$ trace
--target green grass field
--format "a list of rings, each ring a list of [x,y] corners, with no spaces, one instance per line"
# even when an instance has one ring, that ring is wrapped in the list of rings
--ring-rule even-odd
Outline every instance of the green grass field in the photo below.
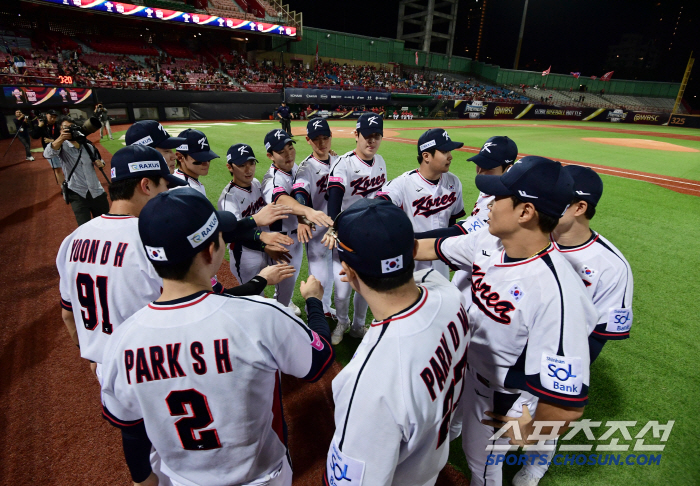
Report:
[[[627,440],[618,432],[612,437],[630,448],[618,454],[645,454],[634,450],[635,436],[650,419],[664,423],[675,419],[675,424],[663,451],[646,454],[662,454],[660,465],[552,466],[540,485],[694,485],[700,483],[700,434],[693,423],[693,413],[700,411],[700,379],[693,367],[699,364],[700,349],[698,328],[700,285],[700,198],[677,193],[649,183],[603,175],[605,192],[591,226],[608,238],[624,253],[632,267],[635,279],[634,322],[631,340],[609,343],[592,368],[589,404],[583,417],[604,424],[593,431],[597,439],[609,429],[603,425],[609,420],[637,422],[630,430],[633,440]],[[505,122],[503,127],[496,121],[480,120],[471,123],[490,127],[470,127],[468,121],[451,120],[443,123],[448,129],[452,139],[477,148],[492,135],[508,135],[518,144],[520,152],[696,180],[700,180],[700,154],[619,147],[582,141],[586,137],[645,138],[700,149],[700,142],[658,137],[552,127],[562,122]],[[224,164],[226,151],[230,145],[241,142],[251,144],[260,161],[256,174],[260,179],[269,167],[262,142],[266,132],[280,126],[272,122],[246,122],[224,123],[191,122],[186,125],[165,125],[173,136],[185,127],[199,128],[207,134],[212,147],[222,158],[213,163],[209,175],[201,179],[213,204],[230,178]],[[416,145],[384,140],[379,152],[385,158],[390,178],[416,167]],[[462,179],[465,207],[471,209],[478,193],[473,183],[474,166],[463,152],[455,152],[451,170]],[[440,121],[385,121],[385,129],[398,130],[400,138],[417,139],[423,131],[405,128],[441,126]],[[592,123],[581,127],[630,128],[641,131],[691,135],[700,134],[689,129]],[[347,336],[337,348],[337,358],[343,365],[349,361],[359,341]],[[452,444],[450,462],[458,469],[469,475],[459,439]],[[332,149],[341,154],[354,148],[354,139],[335,138]],[[112,153],[123,146],[123,131],[115,134],[116,140],[103,143]],[[297,162],[311,152],[302,137],[297,137]],[[508,485],[519,466],[505,466],[503,483]],[[355,121],[336,121],[330,127],[352,127]],[[645,444],[662,444],[647,433]],[[302,309],[303,303],[297,287],[294,300]],[[306,279],[307,271],[305,260],[299,280]],[[584,442],[577,436],[578,443],[597,445],[611,442]],[[304,126],[304,122],[295,122],[292,126]]]

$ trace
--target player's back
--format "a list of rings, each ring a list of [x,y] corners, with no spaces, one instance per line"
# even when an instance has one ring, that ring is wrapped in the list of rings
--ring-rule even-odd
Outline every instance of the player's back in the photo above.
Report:
[[[415,279],[421,290],[421,296],[415,304],[383,321],[373,323],[352,360],[333,381],[336,429],[333,446],[344,456],[365,461],[364,484],[422,485],[434,479],[447,461],[449,450],[448,434],[452,408],[461,393],[469,339],[467,317],[462,294],[434,269],[414,273]]]
[[[138,219],[131,216],[103,215],[81,226],[65,239],[60,247],[56,262],[60,276],[61,305],[64,309],[72,311],[76,325],[82,357],[100,363],[105,345],[114,329],[149,302],[158,298],[161,293],[162,281],[147,258],[138,233]]]
[[[143,419],[149,437],[162,458],[164,471],[175,480],[185,484],[230,485],[247,483],[267,473],[284,459],[286,451],[278,370],[301,377],[308,372],[311,361],[310,347],[324,345],[304,324],[271,300],[258,297],[232,297],[201,292],[167,303],[154,302],[134,315],[113,339],[105,356],[105,413],[109,419],[123,423]]]

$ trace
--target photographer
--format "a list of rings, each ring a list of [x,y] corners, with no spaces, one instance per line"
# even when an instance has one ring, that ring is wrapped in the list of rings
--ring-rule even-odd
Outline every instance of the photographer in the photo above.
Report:
[[[17,139],[25,146],[26,160],[30,161],[34,161],[34,158],[31,154],[31,150],[30,131],[32,131],[32,126],[28,117],[23,114],[21,110],[17,109],[15,113],[15,119],[13,120],[17,131]]]
[[[275,113],[274,118],[280,121],[283,130],[290,134],[291,134],[291,116],[289,108],[287,106],[285,101],[282,101],[281,106],[276,109]]]
[[[97,217],[110,211],[107,196],[98,179],[94,167],[101,168],[105,165],[99,152],[84,136],[78,141],[74,140],[74,132],[81,130],[67,117],[63,117],[60,126],[60,134],[55,140],[46,146],[44,153],[45,158],[59,157],[67,183],[64,196],[74,212],[78,226],[86,223],[93,217]]]
[[[45,114],[39,117],[38,125],[32,130],[30,134],[32,138],[41,140],[42,148],[46,149],[47,146],[60,136],[60,125],[57,121],[58,115],[55,110],[48,110]],[[59,157],[46,157],[49,161],[50,165],[53,170],[58,185],[61,186],[65,179],[61,167],[61,161]]]
[[[95,108],[94,112],[94,116],[98,118],[102,124],[100,128],[100,139],[104,138],[103,137],[103,129],[105,134],[108,134],[109,138],[113,141],[113,138],[107,110],[100,102]]]

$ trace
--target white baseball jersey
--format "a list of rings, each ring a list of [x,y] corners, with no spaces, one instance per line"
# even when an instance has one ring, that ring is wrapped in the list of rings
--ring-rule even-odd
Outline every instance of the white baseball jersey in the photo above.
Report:
[[[387,196],[396,205],[402,208],[407,214],[413,225],[414,232],[421,232],[448,227],[451,219],[465,216],[461,183],[455,175],[449,172],[442,175],[436,184],[424,178],[417,169],[405,173],[387,183],[381,190],[377,192],[377,196]]]
[[[330,155],[328,162],[321,161],[312,154],[302,161],[295,176],[292,193],[292,197],[299,193],[304,194],[311,202],[313,208],[323,212],[327,212],[327,200],[326,198],[330,168],[340,157]]]
[[[65,310],[72,311],[76,325],[82,357],[98,363],[103,362],[103,351],[115,329],[133,314],[149,302],[161,296],[162,281],[148,259],[139,236],[137,218],[130,216],[121,216],[105,214],[80,226],[62,242],[55,262],[60,276],[61,305]]]
[[[470,216],[457,223],[465,230],[465,233],[469,233],[473,231],[477,231],[488,227],[490,211],[488,206],[496,197],[480,192]]]
[[[380,322],[373,321],[350,363],[335,377],[332,384],[335,407],[334,413],[336,428],[327,457],[326,482],[329,486],[356,485],[417,485],[432,484],[447,461],[449,450],[448,432],[452,414],[461,396],[469,336],[467,317],[462,294],[435,270],[424,270],[413,275],[421,293],[417,301],[406,309]]]
[[[239,221],[256,214],[266,205],[262,192],[261,184],[257,179],[253,179],[249,188],[242,187],[231,181],[223,190],[218,200],[218,210],[223,211],[228,211],[234,214]],[[244,283],[254,276],[264,267],[268,256],[263,252],[245,247],[239,242],[229,244],[231,269],[239,283]],[[269,226],[257,227],[262,231],[269,231]],[[244,271],[246,270],[250,267],[251,271]]]
[[[581,280],[568,262],[551,244],[544,250],[529,258],[516,261],[509,260],[499,240],[488,231],[479,231],[471,234],[436,240],[435,248],[439,258],[455,269],[471,269],[472,304],[468,311],[471,336],[468,364],[489,383],[489,387],[511,393],[523,390],[551,402],[567,406],[582,407],[588,402],[589,368],[588,330],[599,317]]]
[[[553,243],[559,252],[569,261],[583,282],[598,312],[598,318],[588,330],[591,335],[599,340],[618,340],[628,338],[633,321],[632,303],[633,295],[633,277],[630,265],[620,251],[609,241],[593,231],[591,238],[585,243],[576,247],[566,247]]]
[[[270,168],[263,178],[262,183],[262,190],[266,204],[270,204],[275,203],[280,196],[285,195],[291,196],[293,187],[294,178],[299,168],[295,162],[290,173],[286,172],[272,164]],[[298,225],[298,221],[296,217],[289,217],[286,219],[282,220],[282,231],[288,235],[297,230]]]
[[[358,157],[354,150],[340,157],[331,168],[329,177],[328,188],[338,187],[344,191],[342,209],[346,209],[361,198],[373,198],[376,192],[380,190],[387,181],[387,173],[386,164],[382,156],[375,155],[371,165]]]
[[[187,182],[190,187],[198,191],[206,197],[206,191],[204,186],[199,180],[192,177],[182,172],[179,168],[174,171],[173,175]]]
[[[149,437],[162,459],[162,470],[176,482],[189,486],[201,485],[220,486],[246,484],[276,469],[285,457],[286,451],[280,389],[280,372],[308,380],[314,380],[326,368],[318,368],[319,359],[328,361],[332,355],[331,345],[278,303],[259,297],[233,297],[200,292],[171,302],[155,302],[140,310],[115,333],[105,353],[103,368],[104,390],[104,417],[121,428],[143,422]]]

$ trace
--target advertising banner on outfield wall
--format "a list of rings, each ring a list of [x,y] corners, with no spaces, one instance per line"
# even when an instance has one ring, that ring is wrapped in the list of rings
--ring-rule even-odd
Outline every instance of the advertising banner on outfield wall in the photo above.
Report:
[[[285,102],[292,104],[320,104],[343,105],[359,105],[363,104],[378,105],[384,104],[390,102],[391,97],[390,93],[380,92],[375,92],[343,90],[313,89],[295,88],[285,88]]]
[[[568,107],[534,104],[483,103],[483,107],[474,103],[456,103],[454,108],[458,110],[460,118],[508,119],[573,120],[619,123],[646,124],[660,125],[668,122],[668,115],[659,113],[640,112],[621,109],[589,108],[581,107]]]

